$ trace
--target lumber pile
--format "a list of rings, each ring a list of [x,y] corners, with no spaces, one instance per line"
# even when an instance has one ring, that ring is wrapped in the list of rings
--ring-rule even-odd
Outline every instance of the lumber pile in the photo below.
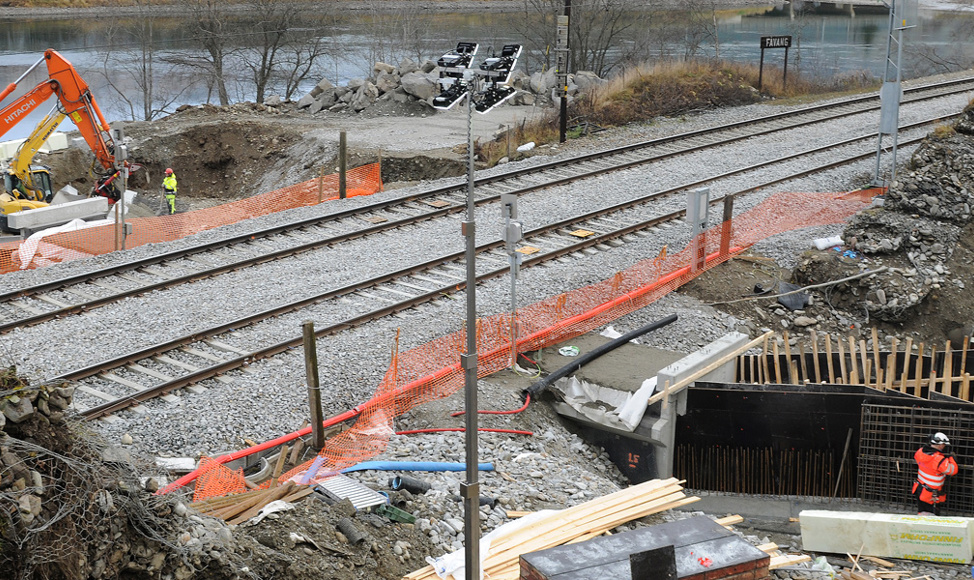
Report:
[[[293,503],[313,492],[313,486],[296,485],[289,480],[285,485],[255,490],[191,503],[189,506],[206,515],[222,519],[232,524],[240,524],[257,515],[262,508],[273,501],[282,500],[289,503]]]
[[[523,554],[566,544],[584,541],[603,534],[624,523],[666,510],[682,507],[698,500],[695,496],[687,496],[683,493],[682,482],[674,478],[663,480],[651,480],[590,501],[560,511],[524,527],[496,537],[491,543],[489,550],[482,555],[484,575],[494,580],[516,580],[520,575],[519,558]],[[406,576],[404,580],[433,580],[438,578],[431,564]]]

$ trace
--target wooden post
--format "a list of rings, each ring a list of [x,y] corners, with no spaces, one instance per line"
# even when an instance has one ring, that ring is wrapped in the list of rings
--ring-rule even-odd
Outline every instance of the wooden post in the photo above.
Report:
[[[885,375],[885,384],[887,389],[892,388],[897,366],[896,365],[897,357],[898,341],[896,337],[892,337],[891,340],[890,352],[888,356]]]
[[[775,376],[775,384],[783,384],[781,376],[781,372],[779,356],[779,351],[776,337],[772,345],[773,349],[774,362]]]
[[[860,351],[860,357],[863,369],[863,384],[870,385],[871,372],[866,367],[872,368],[872,366],[869,362],[867,345],[865,339],[860,339],[859,343]],[[876,359],[877,369],[880,360]]]
[[[813,365],[815,377],[814,378],[816,383],[821,383],[822,381],[820,369],[819,354],[817,338],[817,333],[813,330],[811,333],[813,358]]]
[[[936,358],[935,360],[936,352],[936,346],[932,344],[930,356],[931,358],[931,363],[929,373],[929,388],[928,393],[937,390],[936,386],[937,382]]]
[[[842,339],[838,336],[837,340],[838,352],[839,356],[840,374],[839,383],[844,384],[848,384],[847,379],[847,368],[845,358],[844,344]]]
[[[347,188],[347,147],[346,134],[345,130],[340,132],[339,153],[339,199],[346,199]]]
[[[835,378],[832,357],[831,336],[828,334],[826,334],[826,344],[827,368],[829,379],[830,384],[836,384]]]
[[[319,177],[318,182],[318,204],[322,203],[323,199],[323,186],[324,166],[322,166]]]
[[[312,321],[306,321],[303,325],[304,348],[312,431],[312,447],[319,452],[324,446],[325,442],[323,426],[323,416],[319,383],[318,366],[316,347],[316,339],[314,331],[314,325]]]
[[[283,470],[289,448],[289,446],[285,444],[280,448],[278,460],[272,473],[271,480],[271,486],[274,487],[280,485],[279,478]]]
[[[877,377],[876,385],[881,385],[885,384],[884,377],[884,369],[880,359],[880,352],[878,334],[878,329],[874,326],[871,330],[871,336],[873,343],[873,353],[875,361],[875,366]]]
[[[896,365],[898,342],[894,336],[891,340],[890,352],[887,359],[884,384],[886,389],[891,389],[892,387],[896,369]]]
[[[942,384],[942,391],[949,395],[953,396],[952,379],[953,375],[951,342],[948,340],[945,345],[944,366]]]
[[[728,195],[723,198],[723,219],[721,231],[721,236],[719,252],[720,257],[728,256],[730,245],[731,230],[733,221],[733,205],[734,195]]]
[[[900,387],[900,392],[906,393],[907,385],[911,363],[912,353],[912,338],[908,338],[904,350],[904,363],[902,377]]]
[[[768,338],[766,334],[763,342],[761,360],[762,379],[762,383],[767,383],[769,376],[769,371],[767,361],[767,350]]]
[[[850,335],[848,336],[850,360],[849,379],[849,384],[860,384],[859,377],[858,363],[857,359],[856,343],[854,338]]]
[[[967,376],[966,363],[968,350],[970,345],[970,337],[965,336],[962,344],[963,344],[960,367],[960,372],[959,370],[961,376]],[[966,389],[965,394],[962,398],[969,400],[967,396]]]
[[[970,401],[970,395],[969,388],[971,375],[965,372],[961,383],[961,387],[960,398]]]
[[[920,343],[918,350],[918,355],[915,369],[914,386],[913,395],[920,397],[920,386],[923,364],[923,360],[922,360],[924,349],[924,343]]]
[[[809,377],[807,368],[807,364],[805,359],[804,342],[799,342],[800,360],[800,367],[802,382],[807,384],[809,381]]]

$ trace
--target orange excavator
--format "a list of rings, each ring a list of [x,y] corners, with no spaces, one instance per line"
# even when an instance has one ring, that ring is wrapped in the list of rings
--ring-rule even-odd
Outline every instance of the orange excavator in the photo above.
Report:
[[[37,126],[31,135],[20,147],[4,177],[6,193],[0,194],[0,213],[7,214],[48,205],[52,197],[49,170],[31,165],[32,158],[65,116],[71,118],[95,156],[92,169],[95,184],[91,193],[109,198],[110,203],[120,199],[120,177],[124,168],[134,170],[140,167],[116,156],[116,146],[109,126],[85,82],[68,60],[54,50],[48,49],[44,56],[0,93],[0,103],[13,92],[22,80],[43,62],[47,65],[48,78],[0,110],[0,138],[29,114],[53,96],[58,97],[54,108]]]

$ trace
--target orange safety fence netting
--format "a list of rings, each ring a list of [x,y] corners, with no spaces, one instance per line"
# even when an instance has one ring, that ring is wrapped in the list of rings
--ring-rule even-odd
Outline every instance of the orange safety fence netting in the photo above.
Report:
[[[329,174],[288,187],[208,208],[170,215],[129,218],[124,220],[131,225],[131,233],[124,238],[124,248],[132,248],[147,244],[171,241],[218,227],[290,209],[315,205],[324,201],[338,199],[339,174]],[[19,270],[45,267],[55,263],[110,253],[122,248],[121,227],[113,212],[109,212],[108,219],[95,222],[77,221],[62,227],[38,232],[26,239],[0,244],[0,274]],[[374,194],[382,190],[380,164],[376,163],[350,169],[346,175],[346,197]]]
[[[512,362],[512,329],[516,331],[516,352],[527,352],[574,338],[646,306],[758,241],[787,231],[842,222],[869,204],[876,190],[847,193],[785,193],[774,195],[754,208],[701,234],[698,239],[676,254],[666,255],[666,248],[657,256],[643,260],[606,280],[554,296],[518,310],[514,329],[509,311],[478,320],[477,332],[478,376],[483,377],[510,367]],[[373,398],[355,408],[359,416],[352,427],[329,439],[317,457],[285,473],[279,480],[317,481],[382,452],[393,433],[393,418],[424,403],[449,396],[464,385],[464,372],[459,362],[466,345],[466,332],[461,330],[434,340],[403,353],[396,353]],[[226,481],[219,484],[203,483],[201,474],[195,493],[202,498],[223,494],[234,483]],[[691,265],[694,255],[707,257],[703,268],[692,270]],[[731,250],[721,255],[721,245]],[[245,491],[241,483],[233,492]]]

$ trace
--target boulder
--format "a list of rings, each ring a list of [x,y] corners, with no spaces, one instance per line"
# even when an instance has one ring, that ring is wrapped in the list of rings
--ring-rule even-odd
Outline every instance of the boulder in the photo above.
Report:
[[[415,72],[404,75],[401,79],[401,85],[404,91],[420,100],[426,101],[439,93],[436,83],[436,77],[431,78],[431,73],[426,73]]]
[[[544,94],[548,91],[545,85],[545,75],[541,72],[536,72],[530,76],[528,87],[534,94]]]
[[[266,99],[265,98],[264,104],[270,107],[276,107],[281,105],[283,101],[279,95],[272,95]]]
[[[377,76],[375,85],[377,88],[380,94],[391,92],[399,86],[400,82],[400,76],[391,72],[380,72]]]
[[[377,75],[384,73],[389,74],[393,74],[396,72],[396,68],[389,64],[381,62],[376,62],[373,67],[373,72]]]
[[[316,97],[324,91],[329,89],[334,88],[335,85],[326,78],[322,78],[316,86],[312,89],[311,93],[310,93],[312,97]]]
[[[396,103],[404,104],[410,101],[411,99],[410,95],[400,86],[394,89],[391,93],[391,100]]]
[[[19,423],[28,418],[34,413],[34,408],[29,399],[25,397],[11,396],[4,402],[0,404],[4,404],[3,409],[3,415],[9,420],[14,423]]]
[[[593,88],[603,85],[606,81],[598,77],[594,72],[588,71],[578,71],[573,75],[573,80],[579,92],[585,92]]]
[[[315,96],[309,93],[301,98],[297,103],[297,107],[300,109],[308,108],[310,106],[316,101]]]
[[[400,76],[413,72],[420,70],[419,65],[410,59],[406,58],[399,63],[398,72]]]
[[[377,87],[371,83],[367,82],[359,88],[354,95],[350,103],[351,108],[357,112],[362,111],[373,103],[379,95],[379,91]]]
[[[435,61],[427,60],[420,65],[420,70],[424,73],[430,73],[435,71],[438,67]]]
[[[355,78],[350,80],[347,84],[347,88],[352,91],[356,91],[366,84],[366,80],[359,78]]]

